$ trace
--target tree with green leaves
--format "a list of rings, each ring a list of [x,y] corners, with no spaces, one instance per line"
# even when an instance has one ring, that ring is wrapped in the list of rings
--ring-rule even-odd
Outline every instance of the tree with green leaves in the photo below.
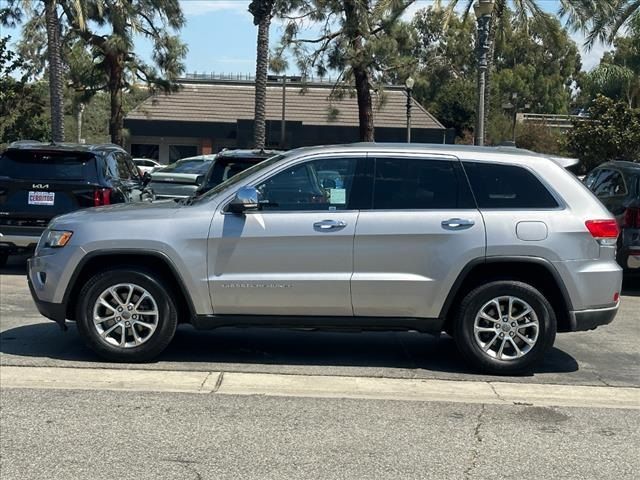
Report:
[[[180,29],[185,22],[178,0],[131,0],[124,2],[120,0],[88,0],[81,4],[82,16],[78,15],[65,1],[62,5],[75,39],[82,42],[92,55],[94,69],[90,74],[95,75],[98,71],[101,81],[94,84],[94,90],[107,90],[110,97],[110,109],[109,132],[112,142],[120,145],[124,144],[123,123],[124,119],[123,102],[123,92],[136,82],[145,82],[152,90],[157,89],[168,91],[178,88],[175,81],[184,70],[182,60],[186,52],[186,47],[173,32]],[[154,65],[147,64],[135,53],[133,42],[135,34],[141,34],[153,43],[153,58]]]
[[[359,120],[359,140],[364,141],[374,141],[374,125],[372,91],[377,81],[386,72],[401,71],[416,60],[398,55],[399,45],[409,39],[399,18],[414,0],[307,0],[296,3],[296,16],[288,17],[280,47],[275,51],[281,55],[287,49],[292,51],[302,72],[306,74],[313,72],[322,77],[330,71],[337,72],[338,78],[334,93],[341,95],[353,85],[358,104]],[[310,37],[305,36],[305,22],[313,22],[314,28]]]
[[[620,31],[636,28],[640,23],[640,0],[609,0],[605,1],[583,0],[560,0],[559,15],[566,18],[568,24],[576,30],[587,33],[585,45],[590,48],[598,41],[606,43],[612,43]]]
[[[39,2],[32,2],[28,0],[7,0],[7,4],[0,13],[0,24],[14,26],[22,21],[24,17],[28,17],[27,26],[33,28],[25,32],[27,36],[35,34],[33,30],[39,27],[44,28],[46,35],[46,53],[49,82],[52,135],[51,141],[61,142],[65,140],[64,129],[64,67],[61,52],[61,34],[62,28],[59,18],[59,3],[66,0],[43,0]],[[79,13],[75,4],[69,8]]]
[[[617,102],[604,96],[598,96],[594,101],[589,109],[589,118],[576,120],[572,129],[567,132],[567,146],[571,153],[580,159],[584,170],[588,171],[601,163],[611,160],[623,160],[640,162],[640,109],[632,109],[624,102]]]
[[[29,65],[19,54],[9,48],[10,36],[0,38],[0,145],[4,145],[17,140],[28,139],[43,141],[50,140],[51,126],[48,117],[44,114],[46,105],[45,100],[46,96],[44,84],[29,84],[28,79]]]
[[[536,0],[513,0],[510,2],[507,0],[495,0],[491,15],[491,19],[489,24],[488,41],[489,46],[487,66],[485,77],[484,90],[484,105],[485,123],[488,123],[492,98],[492,75],[495,68],[494,63],[496,39],[501,36],[503,31],[509,26],[508,24],[513,19],[511,27],[526,26],[530,17],[538,18],[544,21],[550,17],[543,12]],[[448,16],[455,15],[460,5],[460,0],[448,0],[447,12]],[[470,14],[475,2],[472,0],[466,0],[462,9],[462,15],[465,20]],[[508,20],[504,14],[509,11],[509,6],[514,13]]]
[[[586,75],[585,81],[581,86],[588,92],[588,101],[598,93],[603,94],[611,98],[627,102],[630,107],[640,107],[640,18],[636,24],[632,24],[626,35],[617,37],[614,41],[614,50],[605,53],[598,66]]]

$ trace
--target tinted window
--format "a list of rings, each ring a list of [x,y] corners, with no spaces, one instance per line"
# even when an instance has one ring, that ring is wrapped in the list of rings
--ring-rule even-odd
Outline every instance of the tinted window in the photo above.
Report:
[[[596,196],[605,197],[619,195],[626,195],[626,189],[622,175],[618,171],[606,169],[602,169],[596,180],[590,188]]]
[[[466,179],[461,175],[460,166],[456,162],[435,160],[402,158],[377,158],[375,164],[373,203],[373,209],[397,209],[401,210],[422,209],[452,209],[475,208]]]
[[[0,176],[26,180],[94,180],[96,176],[96,170],[94,157],[91,153],[75,152],[49,152],[37,151],[7,150],[0,158]]]
[[[221,158],[216,160],[208,175],[205,187],[208,190],[239,173],[254,165],[260,161],[260,159]]]
[[[117,153],[115,155],[117,165],[118,177],[122,180],[132,180],[132,173],[126,158],[123,154]]]
[[[201,160],[183,160],[169,165],[158,171],[165,173],[181,173],[198,174],[202,174],[207,172],[211,164],[210,160],[205,161]]]
[[[350,208],[350,202],[356,169],[357,159],[336,159],[315,160],[296,165],[277,174],[256,187],[262,196],[264,210],[340,210]],[[332,172],[328,174],[320,172]]]
[[[518,166],[468,162],[464,162],[464,167],[468,176],[479,207],[484,208],[518,208],[525,209],[548,208],[554,208],[559,205],[546,187],[530,172],[526,169]]]

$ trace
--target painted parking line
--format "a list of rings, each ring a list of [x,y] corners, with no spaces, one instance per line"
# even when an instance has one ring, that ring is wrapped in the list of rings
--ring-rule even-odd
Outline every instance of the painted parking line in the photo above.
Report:
[[[221,372],[208,372],[34,367],[0,366],[0,388],[65,389],[160,392],[174,392],[223,395],[255,395],[330,398],[343,398],[412,401],[428,401],[447,402],[600,408],[640,409],[640,388],[561,385],[471,381],[457,381],[426,379],[401,379],[360,377]]]

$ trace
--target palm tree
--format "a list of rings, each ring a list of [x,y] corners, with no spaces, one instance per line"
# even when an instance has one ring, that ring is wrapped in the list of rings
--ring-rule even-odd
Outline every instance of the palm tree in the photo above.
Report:
[[[254,145],[256,149],[264,149],[266,141],[266,107],[267,79],[269,59],[269,30],[271,22],[275,0],[252,0],[249,6],[249,12],[253,15],[254,25],[258,26],[256,61],[255,94]]]
[[[166,91],[176,88],[174,80],[185,70],[181,60],[186,52],[186,46],[169,30],[177,30],[183,26],[185,21],[178,0],[85,0],[81,5],[85,17],[99,27],[100,31],[93,31],[71,8],[67,1],[62,4],[66,15],[74,32],[92,52],[96,60],[94,73],[100,73],[105,81],[104,87],[110,94],[110,111],[109,132],[112,143],[124,145],[124,129],[123,91],[134,81],[142,81],[153,87],[159,87]],[[142,61],[133,51],[134,34],[142,34],[153,43],[154,50],[153,59],[164,75],[160,76],[156,69]]]
[[[592,47],[597,40],[606,43],[611,43],[618,33],[626,28],[640,25],[640,0],[609,0],[605,1],[583,0],[561,0],[559,14],[567,18],[567,23],[575,29],[588,33],[584,42],[588,48]]]
[[[57,10],[58,3],[57,0],[44,0],[45,10],[47,41],[48,48],[47,48],[49,79],[52,131],[52,141],[57,142],[64,142],[64,99],[63,76],[63,63],[60,50],[60,25]]]

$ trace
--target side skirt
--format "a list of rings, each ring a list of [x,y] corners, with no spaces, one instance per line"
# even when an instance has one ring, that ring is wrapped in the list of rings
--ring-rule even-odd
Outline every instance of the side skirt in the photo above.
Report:
[[[383,317],[365,317],[315,316],[273,316],[257,315],[253,316],[247,315],[197,315],[191,322],[196,329],[205,330],[223,327],[303,328],[325,330],[360,331],[416,331],[424,333],[439,334],[442,330],[444,323],[443,319],[437,318],[405,318]]]

